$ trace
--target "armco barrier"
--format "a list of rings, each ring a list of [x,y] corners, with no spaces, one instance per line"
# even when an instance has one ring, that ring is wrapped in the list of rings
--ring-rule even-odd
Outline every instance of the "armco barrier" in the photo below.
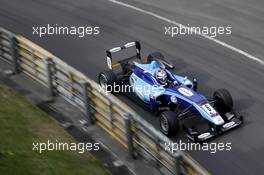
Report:
[[[14,59],[12,58],[16,56],[16,47],[12,47],[16,45],[15,42],[16,42],[15,37],[15,35],[7,30],[0,28],[0,59],[8,63],[16,66],[17,64],[12,63]]]
[[[77,107],[84,113],[91,124],[96,123],[126,148],[131,158],[136,158],[140,156],[150,162],[164,174],[172,174],[179,175],[181,174],[202,175],[210,174],[185,153],[180,151],[173,153],[165,149],[165,146],[171,143],[169,139],[163,135],[126,105],[111,94],[107,95],[100,91],[98,84],[64,62],[49,52],[21,36],[16,35],[0,27],[0,59],[12,65],[14,73],[24,73],[41,84],[49,89],[49,96],[54,99],[59,95],[73,105]]]

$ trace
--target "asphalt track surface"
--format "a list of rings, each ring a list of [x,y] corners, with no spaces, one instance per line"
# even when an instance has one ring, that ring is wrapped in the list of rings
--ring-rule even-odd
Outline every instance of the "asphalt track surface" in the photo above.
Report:
[[[235,175],[244,175],[262,174],[264,165],[263,159],[264,153],[264,121],[263,117],[264,97],[264,67],[242,55],[199,36],[185,36],[173,38],[164,35],[164,26],[170,26],[168,23],[137,11],[114,4],[106,0],[77,0],[73,1],[69,0],[48,1],[44,0],[0,0],[0,25],[25,36],[49,50],[62,59],[95,80],[100,71],[106,69],[105,56],[105,50],[113,46],[135,39],[141,41],[143,50],[142,54],[145,58],[151,51],[160,51],[175,64],[177,73],[191,77],[197,77],[199,81],[199,91],[210,96],[216,88],[225,87],[232,93],[235,103],[235,109],[245,116],[245,124],[240,128],[215,139],[211,142],[232,142],[232,150],[228,152],[218,152],[214,154],[207,152],[189,152],[192,156],[213,174],[220,175],[226,174]],[[144,1],[125,1],[135,6],[149,10],[183,24],[202,25],[231,25],[233,29],[232,37],[222,36],[219,39],[263,59],[264,53],[263,49],[264,43],[263,27],[264,3],[256,0],[250,2],[235,0],[214,1],[205,0],[201,3],[194,0],[189,2],[168,0],[160,1],[142,0]],[[101,30],[100,35],[81,38],[74,36],[50,36],[41,38],[32,35],[32,26],[45,26],[49,24],[53,24],[81,26],[100,26]],[[158,118],[154,116],[123,96],[118,97],[127,103],[144,118],[158,128]],[[172,140],[184,139],[181,133]]]

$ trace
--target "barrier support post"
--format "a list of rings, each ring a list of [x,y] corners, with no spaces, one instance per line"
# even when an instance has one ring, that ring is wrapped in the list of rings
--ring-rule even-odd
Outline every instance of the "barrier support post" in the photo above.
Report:
[[[88,82],[84,82],[82,83],[83,93],[83,99],[85,111],[85,114],[88,120],[89,125],[90,124],[94,124],[95,122],[93,118],[92,111],[90,110],[92,110],[90,106],[91,102],[91,98],[90,93],[91,95],[90,91],[92,90],[91,84]]]
[[[2,36],[3,30],[0,26],[0,47],[1,55],[0,55],[3,59],[3,51],[4,53],[3,49]]]
[[[11,39],[11,54],[13,66],[13,74],[18,74],[19,72],[19,66],[18,53],[17,40],[15,36],[12,36]]]
[[[56,96],[55,89],[53,82],[53,67],[54,65],[51,59],[52,58],[49,58],[45,59],[47,74],[48,85],[49,91],[49,96],[51,101],[53,101],[55,96]]]
[[[124,120],[125,118],[125,124],[126,132],[127,142],[129,157],[130,159],[134,159],[136,158],[134,154],[133,138],[132,126],[132,122],[130,114],[126,114]]]
[[[175,156],[175,175],[181,175],[181,169],[182,159],[182,155],[180,153],[176,153]]]

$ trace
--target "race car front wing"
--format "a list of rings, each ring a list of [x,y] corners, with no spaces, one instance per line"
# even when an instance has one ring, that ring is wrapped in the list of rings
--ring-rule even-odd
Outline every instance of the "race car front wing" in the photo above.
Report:
[[[196,128],[186,128],[185,125],[183,129],[187,136],[187,138],[194,142],[203,142],[208,140],[219,135],[231,130],[240,126],[243,122],[243,116],[236,116],[235,114],[225,113],[227,120],[223,125],[211,127],[208,131],[200,133]]]

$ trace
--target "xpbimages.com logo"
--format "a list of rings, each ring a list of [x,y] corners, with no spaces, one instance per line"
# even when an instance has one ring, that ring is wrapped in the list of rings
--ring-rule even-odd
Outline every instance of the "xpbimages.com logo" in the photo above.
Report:
[[[100,148],[100,144],[98,143],[77,143],[73,142],[69,143],[65,142],[60,142],[57,140],[53,141],[47,140],[47,142],[37,142],[32,144],[33,147],[32,150],[35,151],[39,152],[40,154],[46,151],[76,151],[81,154],[85,152],[86,151],[98,151]]]

